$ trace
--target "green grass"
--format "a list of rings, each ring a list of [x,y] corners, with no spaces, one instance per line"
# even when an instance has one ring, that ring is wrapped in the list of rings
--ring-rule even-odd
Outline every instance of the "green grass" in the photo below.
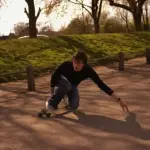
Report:
[[[32,64],[35,68],[40,67],[40,68],[45,67],[53,68],[62,62],[66,60],[70,60],[73,53],[79,48],[84,48],[90,59],[98,58],[94,63],[107,63],[113,61],[111,60],[116,60],[116,55],[121,51],[125,52],[126,59],[134,58],[138,56],[142,56],[145,52],[145,48],[150,47],[150,32],[127,34],[109,34],[87,35],[81,35],[63,36],[50,38],[28,39],[12,40],[0,41],[0,74],[4,73],[15,72],[25,70],[27,65]],[[26,73],[21,74],[7,75],[4,76],[0,75],[0,81],[2,82],[26,78]],[[38,75],[41,71],[38,71],[34,74]],[[46,69],[42,71],[47,71]]]

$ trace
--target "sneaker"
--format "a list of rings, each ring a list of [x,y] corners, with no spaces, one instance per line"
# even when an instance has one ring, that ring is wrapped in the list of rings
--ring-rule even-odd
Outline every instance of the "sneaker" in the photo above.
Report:
[[[51,112],[52,111],[56,109],[50,105],[48,100],[47,102],[46,100],[46,110],[47,112]]]

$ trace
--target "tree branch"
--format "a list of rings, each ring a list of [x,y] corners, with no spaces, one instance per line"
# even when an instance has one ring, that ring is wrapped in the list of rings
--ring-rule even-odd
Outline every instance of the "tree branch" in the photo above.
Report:
[[[92,17],[92,13],[85,7],[89,7],[91,10],[92,7],[84,4],[80,2],[77,0],[75,0],[79,2],[77,3],[70,0],[67,0],[70,2],[74,4],[76,4],[81,5]]]
[[[139,5],[137,6],[142,7],[143,5],[146,1],[147,0],[145,0],[137,0],[139,1]]]
[[[92,7],[85,4],[83,4],[83,0],[81,3],[79,0],[75,0],[82,5],[83,5],[87,7],[91,8]]]
[[[28,5],[29,1],[30,0],[25,0]]]
[[[137,5],[139,0],[135,1],[137,0],[127,0],[127,2],[128,2],[130,7],[132,10],[136,10]]]
[[[70,2],[74,4],[83,5],[87,7],[91,8],[91,6],[89,6],[85,4],[84,4],[78,0],[75,0],[79,3],[74,2],[70,0],[67,0]]]
[[[42,10],[40,7],[39,8],[38,12],[36,16],[36,21],[39,16]]]
[[[29,13],[28,13],[26,8],[24,8],[24,12],[25,12],[28,18],[29,18]]]
[[[114,2],[114,0],[108,0],[111,6],[114,6],[122,8],[127,10],[128,11],[132,12],[131,8],[123,4],[119,4]]]

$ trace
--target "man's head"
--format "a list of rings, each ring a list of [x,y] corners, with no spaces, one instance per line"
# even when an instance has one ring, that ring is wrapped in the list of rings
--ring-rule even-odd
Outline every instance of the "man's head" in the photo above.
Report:
[[[83,51],[80,51],[76,52],[73,56],[73,62],[72,60],[73,64],[73,67],[75,71],[81,71],[86,63],[87,63],[87,56]]]

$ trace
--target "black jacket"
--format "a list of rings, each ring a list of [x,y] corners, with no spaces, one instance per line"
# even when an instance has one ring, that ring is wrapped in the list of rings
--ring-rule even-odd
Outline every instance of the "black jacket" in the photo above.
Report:
[[[98,75],[94,70],[92,67],[87,64],[85,64],[82,70],[78,72],[75,72],[73,68],[73,63],[71,61],[67,61],[63,63],[55,70],[56,71],[52,74],[50,84],[51,88],[52,87],[56,86],[59,80],[61,75],[65,76],[70,83],[74,85],[78,86],[79,83],[85,79],[89,78],[92,79],[95,84],[97,84],[98,87],[102,90],[109,95],[111,95],[113,92],[113,90],[109,87],[102,81]]]

